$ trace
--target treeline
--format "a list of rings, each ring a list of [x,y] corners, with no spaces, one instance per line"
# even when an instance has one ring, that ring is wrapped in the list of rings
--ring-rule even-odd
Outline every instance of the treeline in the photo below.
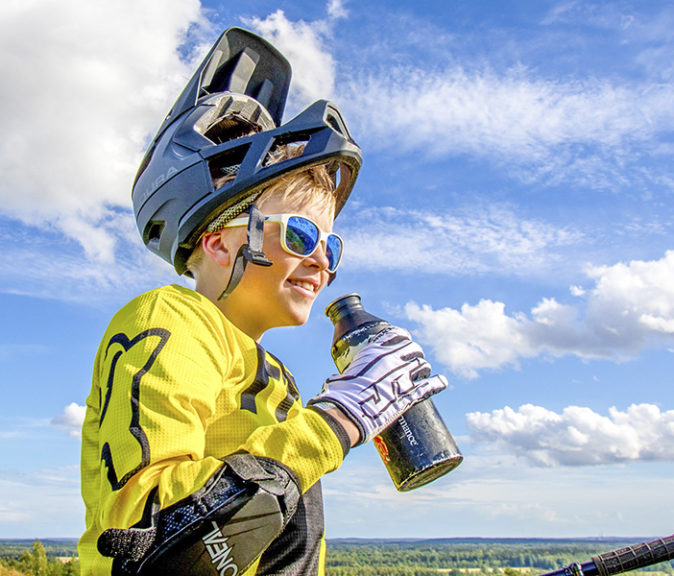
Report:
[[[560,569],[574,562],[584,563],[597,554],[638,543],[638,541],[518,540],[509,541],[493,540],[464,541],[459,540],[407,541],[384,541],[332,541],[328,542],[326,576],[427,576],[442,573],[452,576],[479,576],[484,575],[527,576]],[[674,562],[653,565],[642,570],[674,575]]]
[[[79,576],[80,572],[79,563],[71,546],[51,550],[49,557],[44,545],[36,539],[27,550],[24,544],[11,542],[9,543],[3,542],[0,551],[0,576]]]
[[[328,540],[326,576],[533,576],[565,567],[574,562],[584,563],[597,554],[638,543],[638,541],[607,540],[595,541],[567,540],[506,540],[453,539],[418,541],[366,540]],[[76,541],[34,541],[0,540],[0,576],[80,576],[79,562],[76,557]],[[674,576],[674,562],[654,564],[638,572],[652,572],[648,576]]]
[[[77,553],[77,539],[73,538],[51,539],[38,539],[45,549],[47,557],[69,557]],[[5,558],[11,556],[18,556],[25,551],[31,549],[37,539],[0,539],[0,558]]]

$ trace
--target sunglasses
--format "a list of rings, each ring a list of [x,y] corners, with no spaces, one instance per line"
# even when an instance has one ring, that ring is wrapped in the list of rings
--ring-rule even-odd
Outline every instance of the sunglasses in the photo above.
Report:
[[[326,245],[326,254],[328,261],[328,271],[334,273],[339,265],[343,250],[343,241],[337,234],[324,232],[316,223],[305,217],[292,214],[265,215],[265,222],[277,222],[281,224],[281,243],[284,250],[289,254],[300,257],[308,257],[314,253],[323,240]],[[224,228],[247,226],[250,218],[245,216],[233,220],[226,224]]]

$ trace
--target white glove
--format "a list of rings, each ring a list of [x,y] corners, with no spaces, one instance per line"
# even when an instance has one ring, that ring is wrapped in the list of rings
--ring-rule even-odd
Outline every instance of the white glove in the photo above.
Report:
[[[414,404],[444,389],[447,385],[447,379],[441,375],[431,376],[431,366],[425,359],[421,347],[412,340],[410,334],[404,329],[392,327],[379,333],[359,351],[345,371],[327,379],[321,392],[307,404],[324,409],[336,405],[349,417],[360,431],[360,444],[371,440]]]

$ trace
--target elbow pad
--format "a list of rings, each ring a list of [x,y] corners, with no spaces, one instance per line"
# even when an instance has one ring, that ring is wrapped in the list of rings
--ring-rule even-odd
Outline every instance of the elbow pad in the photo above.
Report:
[[[204,487],[186,498],[153,515],[151,526],[147,528],[107,529],[97,541],[100,554],[114,558],[112,576],[150,576],[170,574],[190,574],[196,576],[235,576],[244,572],[262,553],[282,530],[295,511],[301,493],[298,481],[289,470],[276,461],[247,454],[237,454],[224,458],[225,463]]]

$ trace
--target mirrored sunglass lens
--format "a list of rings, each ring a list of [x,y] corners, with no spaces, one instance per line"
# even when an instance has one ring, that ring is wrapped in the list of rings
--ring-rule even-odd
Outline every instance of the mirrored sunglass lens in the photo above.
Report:
[[[331,234],[327,237],[326,246],[326,253],[329,263],[329,271],[334,272],[338,264],[339,264],[342,252],[342,241],[338,236]]]
[[[285,237],[287,248],[299,255],[305,256],[311,253],[316,246],[319,236],[319,232],[316,226],[311,222],[304,218],[293,216],[288,221]]]

